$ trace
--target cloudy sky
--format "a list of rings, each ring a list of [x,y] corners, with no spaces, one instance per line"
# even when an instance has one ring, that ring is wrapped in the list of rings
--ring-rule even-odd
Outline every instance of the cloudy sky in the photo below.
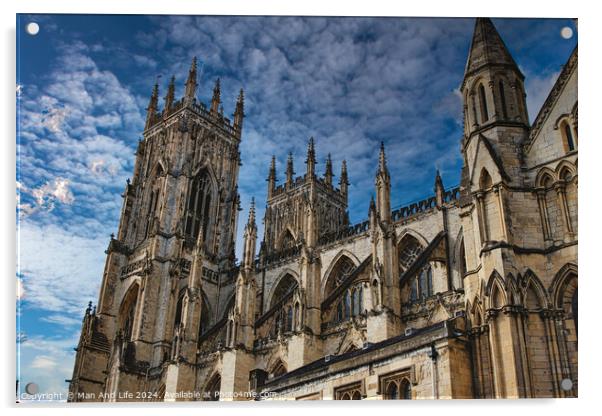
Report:
[[[96,301],[110,233],[116,232],[125,182],[132,174],[136,143],[140,139],[149,95],[158,76],[163,97],[169,76],[176,75],[177,95],[181,96],[192,56],[197,56],[201,65],[197,97],[208,103],[216,77],[221,77],[223,107],[231,115],[239,88],[244,88],[246,117],[241,148],[243,163],[239,180],[244,220],[251,196],[265,202],[267,170],[272,153],[277,157],[278,177],[282,181],[287,152],[293,152],[297,174],[303,174],[307,138],[315,136],[318,158],[318,172],[323,172],[326,155],[331,152],[337,177],[342,159],[347,159],[351,184],[349,209],[352,223],[365,219],[373,189],[379,141],[385,142],[393,184],[392,195],[394,207],[431,195],[436,167],[440,169],[446,187],[458,185],[460,169],[461,103],[458,93],[475,19],[371,18],[350,18],[25,15],[18,17],[17,104],[18,108],[17,187],[19,255],[18,286],[22,290],[18,313],[21,383],[36,382],[44,392],[65,392],[71,373],[81,319],[88,301]],[[570,19],[497,19],[493,20],[526,77],[527,102],[531,119],[535,116],[577,40],[575,35],[565,40],[560,34],[562,27],[575,27]],[[25,24],[38,21],[41,31],[35,36],[26,35]],[[261,201],[257,210],[262,217],[264,207]]]

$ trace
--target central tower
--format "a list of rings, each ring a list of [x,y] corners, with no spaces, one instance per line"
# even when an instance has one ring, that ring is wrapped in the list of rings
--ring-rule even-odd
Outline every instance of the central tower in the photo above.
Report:
[[[291,249],[298,247],[304,242],[309,246],[314,247],[320,239],[327,235],[335,233],[345,229],[348,224],[348,214],[347,209],[349,185],[345,160],[342,164],[338,189],[333,184],[333,170],[331,156],[327,156],[324,175],[321,177],[316,174],[316,155],[314,139],[309,138],[306,161],[306,172],[303,176],[295,177],[292,154],[288,156],[286,171],[286,181],[281,185],[277,185],[276,163],[275,156],[272,159],[267,180],[268,184],[268,195],[264,221],[265,227],[264,240],[262,246],[263,254],[269,257],[282,255]],[[309,208],[316,213],[312,216],[306,215]]]

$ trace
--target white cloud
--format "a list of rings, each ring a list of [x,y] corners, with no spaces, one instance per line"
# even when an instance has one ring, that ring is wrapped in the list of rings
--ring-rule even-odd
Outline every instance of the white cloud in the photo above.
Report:
[[[530,74],[525,77],[525,87],[527,95],[527,107],[529,114],[530,121],[533,122],[555,83],[559,75],[558,71],[540,76],[534,74]]]
[[[30,366],[33,369],[38,369],[50,371],[55,370],[56,367],[58,367],[58,364],[55,358],[44,355],[38,355],[33,361]]]
[[[104,251],[108,239],[103,240],[78,236],[54,224],[40,225],[26,219],[21,221],[19,230],[20,248],[19,266],[24,288],[27,294],[27,307],[33,307],[59,313],[68,314],[72,317],[81,317],[88,302],[97,298],[104,265]]]
[[[19,371],[21,392],[24,392],[25,385],[31,382],[38,384],[40,394],[61,394],[65,400],[69,385],[64,381],[71,378],[75,353],[73,349],[77,344],[79,339],[79,333],[74,333],[68,336],[54,337],[37,335],[29,337],[26,341],[18,344],[18,352],[21,364]]]

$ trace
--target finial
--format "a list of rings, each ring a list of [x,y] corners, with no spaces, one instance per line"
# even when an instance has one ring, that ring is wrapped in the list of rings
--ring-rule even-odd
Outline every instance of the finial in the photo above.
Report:
[[[171,108],[175,99],[175,77],[173,74],[172,76],[169,83],[167,93],[165,97],[165,105],[164,112],[168,112]]]
[[[186,83],[185,94],[185,98],[186,102],[190,103],[194,100],[196,91],[197,81],[197,61],[196,56],[193,58]]]
[[[332,166],[331,154],[329,152],[326,160],[325,173],[324,175],[326,183],[331,184],[332,184],[333,175]]]
[[[276,180],[276,159],[275,155],[272,155],[271,163],[270,164],[268,180]]]
[[[248,224],[253,225],[255,224],[255,200],[252,196],[249,211],[249,213]]]
[[[293,157],[292,152],[289,152],[287,160],[286,176],[286,180],[289,185],[292,184],[294,177],[295,171],[294,173],[293,161]]]
[[[387,168],[385,150],[384,142],[382,141],[381,141],[379,157],[379,173],[388,173]]]
[[[221,97],[221,93],[220,78],[217,78],[213,91],[213,94],[210,109],[211,113],[216,114],[218,113],[221,100],[220,95]]]

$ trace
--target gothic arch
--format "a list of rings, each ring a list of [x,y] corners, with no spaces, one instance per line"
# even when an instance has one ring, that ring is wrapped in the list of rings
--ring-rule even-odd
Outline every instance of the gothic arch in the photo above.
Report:
[[[124,295],[119,308],[119,329],[122,333],[124,341],[132,340],[135,328],[135,323],[137,322],[138,308],[138,297],[140,289],[140,280],[136,280],[131,283]]]
[[[548,187],[556,181],[556,173],[549,168],[545,167],[538,172],[535,183],[537,187],[541,187],[545,188]]]
[[[578,268],[576,264],[572,263],[567,263],[556,274],[550,286],[549,292],[550,291],[553,307],[557,309],[563,309],[563,299],[566,290],[574,278],[577,284],[578,274]]]
[[[508,304],[517,304],[520,299],[520,293],[519,289],[518,284],[512,273],[508,273],[505,280],[505,284]]]
[[[425,245],[420,239],[415,236],[414,232],[407,231],[402,236],[397,245],[396,249],[399,260],[400,273],[408,269],[418,257],[423,250],[428,246],[428,241]]]
[[[287,226],[281,233],[277,241],[277,249],[284,249],[289,248],[295,245],[297,241],[295,234],[291,228]]]
[[[200,231],[203,230],[203,242],[211,241],[217,213],[219,194],[217,184],[209,167],[204,167],[196,171],[196,172],[190,179],[188,183],[186,194],[185,219],[184,226],[185,233],[196,240]]]
[[[199,175],[202,171],[206,171],[211,182],[212,186],[215,191],[219,191],[219,182],[216,176],[210,163],[204,163],[200,165],[193,171],[190,179],[191,179]]]
[[[488,171],[485,167],[483,167],[479,176],[479,189],[482,191],[488,189],[493,185],[493,181],[491,176]]]
[[[565,160],[559,163],[556,168],[557,178],[562,180],[566,180],[565,178],[567,171],[570,175],[571,179],[574,178],[576,174],[576,170],[573,164]]]
[[[285,295],[284,291],[289,290],[296,285],[298,288],[299,282],[299,278],[297,274],[289,268],[283,270],[280,275],[271,289],[269,294],[268,299],[267,305],[269,305],[268,309],[274,306],[281,296],[281,295]]]
[[[412,229],[408,228],[404,229],[403,229],[397,239],[396,245],[399,247],[399,244],[408,236],[414,237],[423,247],[427,247],[429,243],[429,242],[423,235],[416,231]]]
[[[507,304],[508,295],[506,292],[506,285],[504,280],[495,269],[490,276],[490,277],[485,288],[485,292],[487,301],[487,309],[499,309]]]
[[[347,250],[343,249],[338,252],[331,262],[323,276],[322,281],[322,286],[321,291],[324,300],[330,292],[328,289],[330,286],[331,281],[335,278],[333,272],[336,272],[341,266],[343,262],[348,261],[348,264],[352,264],[354,268],[358,267],[361,262],[359,260],[354,254]]]
[[[520,283],[522,290],[522,294],[521,303],[529,309],[532,309],[531,306],[537,306],[539,307],[534,309],[546,309],[549,304],[547,293],[542,282],[532,270],[528,269],[524,273]]]

